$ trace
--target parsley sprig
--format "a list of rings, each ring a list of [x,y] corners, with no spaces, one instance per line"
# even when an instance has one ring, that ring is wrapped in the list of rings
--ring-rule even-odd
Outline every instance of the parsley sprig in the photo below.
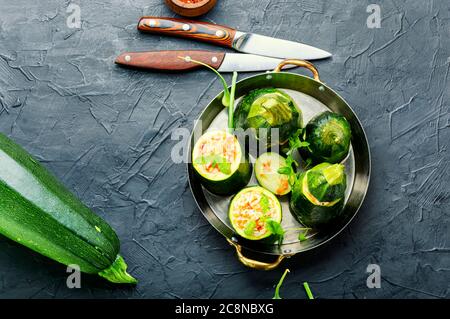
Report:
[[[263,194],[260,200],[260,203],[266,227],[272,235],[275,238],[279,245],[281,245],[283,241],[285,232],[280,223],[270,218],[266,215],[269,211],[270,209],[270,205],[269,200],[267,196]]]
[[[250,236],[252,236],[254,232],[256,225],[256,221],[254,220],[250,220],[247,224],[244,230],[245,235]]]
[[[285,232],[280,223],[272,219],[267,219],[266,222],[266,226],[267,228],[271,233],[274,237],[278,243],[278,245],[281,245],[284,239]]]
[[[286,165],[278,169],[278,174],[288,175],[288,181],[292,189],[295,182],[296,176],[296,168],[299,167],[299,163],[293,158],[293,152],[298,149],[305,147],[309,147],[309,143],[300,139],[300,137],[303,133],[303,129],[298,129],[295,134],[290,137],[288,141],[289,145],[289,149],[287,152]]]

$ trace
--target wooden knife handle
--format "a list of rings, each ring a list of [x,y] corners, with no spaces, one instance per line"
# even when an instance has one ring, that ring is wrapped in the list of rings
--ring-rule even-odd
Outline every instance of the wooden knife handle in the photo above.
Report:
[[[227,47],[231,47],[237,30],[228,27],[210,23],[173,18],[157,17],[151,17],[148,16],[140,18],[137,28],[141,31],[166,35],[170,35],[193,39]]]
[[[189,58],[202,62],[216,69],[218,69],[224,60],[225,54],[224,52],[216,52],[196,50],[174,50],[172,51],[160,51],[138,52],[126,52],[118,56],[115,62],[118,64],[133,67],[145,69],[167,71],[188,71],[204,67],[203,66],[189,61]]]

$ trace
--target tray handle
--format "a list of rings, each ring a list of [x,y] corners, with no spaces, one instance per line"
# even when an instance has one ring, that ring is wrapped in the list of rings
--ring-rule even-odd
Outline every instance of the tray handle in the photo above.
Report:
[[[259,270],[266,270],[264,271],[272,270],[279,266],[279,265],[286,257],[290,257],[290,255],[279,255],[275,261],[271,263],[267,263],[255,260],[249,258],[244,256],[242,252],[242,247],[238,244],[227,238],[227,240],[231,245],[235,247],[238,258],[241,263],[246,266],[250,268],[253,268]]]
[[[311,63],[307,61],[303,60],[293,59],[287,59],[280,62],[280,63],[274,70],[274,72],[280,72],[284,66],[289,65],[295,65],[297,66],[306,68],[312,72],[314,80],[321,82],[317,68]]]

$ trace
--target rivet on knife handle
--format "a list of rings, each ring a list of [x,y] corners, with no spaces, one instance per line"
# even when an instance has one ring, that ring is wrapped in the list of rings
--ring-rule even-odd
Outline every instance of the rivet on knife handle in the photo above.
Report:
[[[141,18],[138,24],[138,30],[146,32],[158,33],[159,34],[176,36],[198,40],[228,47],[232,47],[233,40],[237,30],[228,27],[210,23],[172,18],[150,17],[146,16]]]
[[[118,64],[136,68],[145,69],[167,71],[186,71],[201,68],[201,66],[183,58],[190,57],[188,58],[202,62],[216,69],[218,69],[222,63],[225,56],[225,52],[216,52],[197,50],[175,50],[171,51],[160,51],[138,52],[126,52],[118,56],[115,62]]]

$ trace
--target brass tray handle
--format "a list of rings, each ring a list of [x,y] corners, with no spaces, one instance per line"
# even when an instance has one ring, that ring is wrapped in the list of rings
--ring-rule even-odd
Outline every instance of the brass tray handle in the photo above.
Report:
[[[227,240],[231,245],[235,247],[238,258],[241,263],[246,266],[250,268],[253,268],[259,270],[266,270],[264,271],[272,270],[278,267],[282,260],[286,258],[286,257],[290,257],[290,255],[279,255],[276,260],[272,263],[267,263],[255,260],[249,258],[244,256],[242,252],[242,247],[238,244],[227,238]]]
[[[312,72],[314,80],[321,82],[317,68],[311,63],[307,61],[303,60],[293,59],[287,59],[280,62],[280,63],[274,70],[274,72],[280,72],[284,66],[289,65],[295,65],[297,66],[306,68]]]

